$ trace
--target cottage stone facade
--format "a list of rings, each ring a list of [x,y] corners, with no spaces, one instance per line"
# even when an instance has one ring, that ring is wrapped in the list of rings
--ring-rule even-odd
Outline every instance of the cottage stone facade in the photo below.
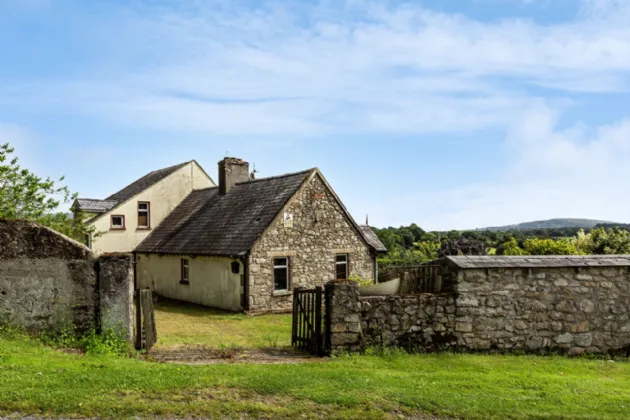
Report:
[[[372,251],[318,172],[314,172],[285,208],[286,214],[292,216],[293,220],[292,224],[285,224],[284,212],[280,213],[253,247],[249,259],[249,310],[254,312],[259,311],[282,311],[291,309],[292,301],[291,290],[297,287],[313,287],[323,285],[336,277],[335,258],[336,254],[349,254],[349,275],[374,280],[376,259]],[[289,292],[274,292],[274,261],[275,257],[289,257],[291,262]]]

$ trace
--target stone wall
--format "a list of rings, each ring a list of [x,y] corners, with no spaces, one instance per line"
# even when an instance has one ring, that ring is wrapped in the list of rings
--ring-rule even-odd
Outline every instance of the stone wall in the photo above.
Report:
[[[102,329],[111,329],[124,336],[131,339],[134,335],[134,303],[133,299],[134,291],[134,278],[133,259],[130,254],[105,254],[99,258],[99,290],[100,324]]]
[[[333,351],[357,349],[372,345],[401,346],[418,350],[431,351],[452,348],[463,351],[509,351],[544,352],[555,351],[575,355],[589,353],[630,352],[630,275],[628,267],[590,267],[500,268],[470,269],[450,269],[457,280],[452,293],[389,296],[385,297],[358,297],[358,284],[349,282],[328,284],[336,298],[332,301],[331,347]]]
[[[617,349],[630,348],[630,276],[628,267],[594,267],[510,268],[467,269],[458,271],[457,328],[461,345],[477,350],[496,349],[536,351],[547,350],[559,350],[573,354],[609,352]]]
[[[287,213],[293,215],[293,227],[285,227],[284,215],[280,214],[254,246],[249,261],[249,308],[251,312],[264,311],[290,311],[292,306],[292,292],[274,292],[273,266],[275,257],[289,257],[291,261],[291,277],[290,288],[301,287],[315,287],[335,279],[335,254],[349,254],[350,263],[349,268],[350,275],[357,275],[365,279],[373,279],[375,270],[373,257],[369,248],[362,237],[353,226],[321,178],[317,174],[307,182],[288,206]]]
[[[124,325],[128,332],[128,326],[133,324],[129,317],[128,305],[132,302],[132,294],[133,274],[131,256],[124,255],[113,258],[106,256],[99,260],[85,246],[51,230],[31,222],[0,219],[0,323],[17,326],[34,331],[54,331],[73,325],[80,333],[100,325],[100,314],[106,314],[107,325]]]

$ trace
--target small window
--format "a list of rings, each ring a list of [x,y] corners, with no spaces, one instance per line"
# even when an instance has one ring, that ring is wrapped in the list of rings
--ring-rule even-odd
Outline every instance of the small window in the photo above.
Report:
[[[180,283],[185,284],[189,284],[189,260],[187,259],[181,259],[181,278]]]
[[[285,257],[280,258],[274,258],[274,290],[278,291],[285,290],[289,290],[289,258]]]
[[[125,229],[125,216],[123,215],[112,215],[111,218],[111,229]]]
[[[336,255],[336,280],[348,280],[348,254],[342,254],[340,255]]]
[[[150,228],[150,202],[138,202],[138,228],[142,228],[146,229]]]

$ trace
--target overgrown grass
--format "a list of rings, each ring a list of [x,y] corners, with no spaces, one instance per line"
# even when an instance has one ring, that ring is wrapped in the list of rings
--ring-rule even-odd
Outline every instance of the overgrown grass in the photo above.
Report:
[[[45,415],[121,418],[139,416],[254,418],[339,418],[374,419],[429,415],[470,419],[504,418],[521,419],[627,419],[630,412],[630,363],[553,357],[443,354],[437,355],[407,355],[394,352],[389,355],[342,357],[319,363],[291,365],[225,365],[193,366],[151,363],[129,358],[72,355],[52,350],[39,342],[20,337],[0,338],[0,412]]]
[[[85,334],[79,334],[74,326],[67,326],[58,331],[37,333],[28,333],[21,329],[12,326],[0,325],[0,339],[11,340],[36,340],[47,346],[58,349],[69,349],[81,351],[89,355],[116,356],[131,356],[136,354],[134,347],[126,340],[110,328],[97,334],[96,330],[92,328]]]
[[[161,300],[154,306],[157,326],[158,338],[156,349],[167,348],[173,348],[189,345],[202,345],[209,348],[241,347],[246,348],[290,347],[292,318],[290,314],[253,316],[228,312],[196,305],[167,300]]]

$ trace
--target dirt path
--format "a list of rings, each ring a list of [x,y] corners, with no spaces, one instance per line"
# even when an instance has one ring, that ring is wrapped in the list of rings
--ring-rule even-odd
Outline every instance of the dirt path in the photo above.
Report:
[[[145,360],[153,362],[162,363],[199,364],[282,364],[315,363],[328,362],[329,358],[316,357],[304,352],[300,352],[290,348],[254,349],[236,349],[232,348],[220,349],[210,349],[202,347],[181,347],[183,348],[163,349],[159,349],[151,352],[147,355],[143,356]]]

